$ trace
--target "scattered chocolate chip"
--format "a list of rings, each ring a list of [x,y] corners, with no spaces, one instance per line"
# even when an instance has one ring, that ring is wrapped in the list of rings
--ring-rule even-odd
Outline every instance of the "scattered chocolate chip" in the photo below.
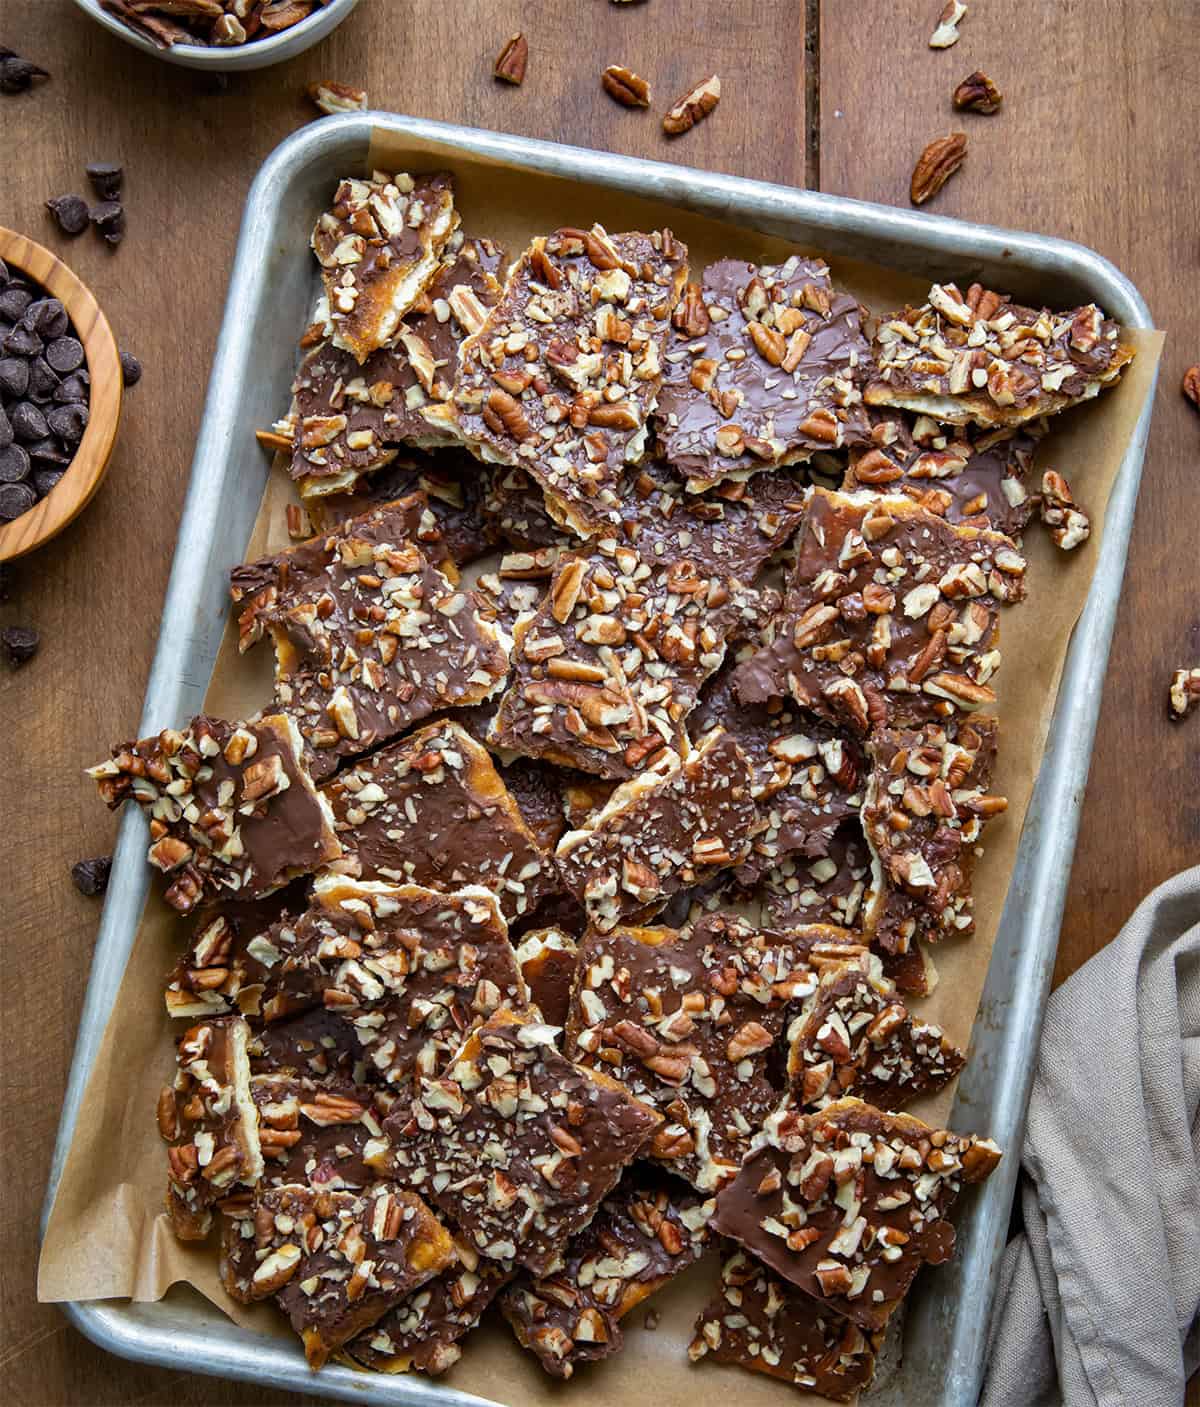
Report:
[[[22,446],[11,443],[0,450],[0,484],[24,482],[30,470],[30,457],[27,450]]]
[[[126,233],[126,223],[124,207],[117,201],[104,201],[92,207],[90,214],[90,219],[107,242],[114,246],[120,243]]]
[[[64,469],[70,463],[71,454],[62,448],[58,440],[52,437],[48,437],[28,446],[28,452],[31,460],[42,466],[58,466]],[[39,486],[38,472],[34,471],[31,482],[40,496],[44,496]]]
[[[86,371],[81,370],[66,377],[56,386],[53,395],[54,401],[61,404],[81,401],[86,402],[89,398],[89,392],[88,387],[90,379]]]
[[[29,381],[29,363],[17,358],[6,357],[0,360],[0,394],[10,397],[20,397],[26,394]]]
[[[7,265],[1,258],[0,261],[0,288],[7,286],[11,279],[11,275]]]
[[[25,664],[37,653],[40,643],[40,637],[37,631],[29,627],[13,626],[0,630],[0,642],[11,663],[17,666]]]
[[[71,869],[71,877],[80,894],[93,898],[104,893],[108,885],[112,863],[112,856],[104,856],[78,861]]]
[[[80,234],[87,228],[89,221],[88,205],[78,194],[65,194],[48,199],[45,203],[64,234],[74,237]]]
[[[0,404],[0,451],[13,443],[14,435],[10,421],[1,401]]]
[[[39,499],[46,497],[57,485],[64,475],[66,469],[57,469],[45,468],[35,470],[32,477],[32,484]],[[63,456],[64,461],[68,456]]]
[[[28,401],[20,401],[10,408],[9,414],[16,439],[27,443],[44,438],[48,432],[46,417],[37,406]]]
[[[51,399],[60,384],[60,377],[51,367],[44,356],[38,356],[29,363],[28,387],[27,392],[29,398],[40,404]]]
[[[0,483],[0,521],[10,521],[22,515],[34,506],[37,500],[34,490],[24,483]]]
[[[116,201],[120,197],[123,177],[123,169],[118,163],[104,162],[94,162],[87,165],[86,172],[98,198],[103,201]]]
[[[50,411],[46,418],[48,426],[52,433],[71,446],[78,444],[88,423],[89,415],[88,407],[80,402],[56,407]]]
[[[29,89],[34,78],[48,78],[49,74],[46,70],[10,51],[7,55],[0,60],[0,93],[11,95],[22,93]]]
[[[84,350],[78,339],[72,336],[62,336],[51,342],[46,349],[46,359],[55,372],[62,374],[66,374],[79,368],[84,360]]]
[[[24,324],[45,339],[62,338],[67,332],[70,324],[65,308],[59,299],[52,297],[46,297],[35,301],[29,305],[22,320]]]
[[[122,351],[120,357],[124,384],[127,388],[135,385],[140,381],[143,369],[139,360],[132,354]]]
[[[42,352],[44,345],[42,338],[35,332],[22,323],[18,323],[7,335],[0,347],[7,355],[29,358],[36,356]]]
[[[33,295],[26,289],[18,285],[13,281],[0,294],[0,315],[15,322],[23,316],[26,309],[33,300]]]

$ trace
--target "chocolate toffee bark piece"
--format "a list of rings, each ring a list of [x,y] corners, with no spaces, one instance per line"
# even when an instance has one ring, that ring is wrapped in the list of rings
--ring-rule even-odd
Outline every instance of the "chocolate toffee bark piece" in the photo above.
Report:
[[[534,1353],[547,1373],[563,1380],[570,1378],[577,1366],[608,1357],[623,1347],[620,1319],[701,1256],[707,1243],[707,1223],[715,1202],[703,1200],[664,1178],[636,1171],[627,1175],[601,1206],[591,1224],[570,1242],[556,1271],[542,1278],[522,1277],[501,1294],[499,1306],[522,1346]]]
[[[747,1159],[733,1183],[719,1196],[711,1228],[734,1240],[786,1280],[868,1332],[882,1330],[924,1263],[941,1264],[953,1254],[954,1229],[947,1216],[964,1184],[985,1180],[1002,1156],[991,1140],[929,1127],[910,1115],[885,1113],[855,1098],[846,1098],[810,1116],[785,1104],[766,1121],[762,1146]]]
[[[334,1075],[361,1085],[368,1079],[366,1058],[353,1027],[334,1011],[321,1006],[266,1025],[256,1025],[250,1040],[249,1053],[252,1074],[295,1074],[320,1082]],[[273,955],[279,953],[272,944]]]
[[[531,1000],[537,1007],[546,1021],[555,1026],[565,1026],[568,1018],[571,993],[577,967],[578,947],[575,939],[559,927],[547,927],[527,933],[516,949],[516,957]]]
[[[797,557],[773,643],[743,663],[735,674],[735,692],[746,705],[789,695],[805,709],[864,736],[871,729],[945,718],[992,704],[996,695],[988,682],[999,666],[999,605],[1023,600],[1025,561],[1010,539],[996,533],[948,523],[902,497],[836,493],[814,488],[797,542]]]
[[[211,1228],[212,1207],[226,1195],[257,1184],[263,1172],[256,1108],[251,1093],[247,1047],[250,1030],[241,1016],[204,1020],[183,1033],[176,1048],[177,1071],[172,1085],[163,1087],[157,1105],[158,1131],[168,1146],[167,1207],[176,1236],[182,1240],[203,1240]]]
[[[835,1313],[824,1311],[816,1302],[740,1250],[729,1256],[722,1265],[719,1294],[699,1315],[688,1356],[694,1362],[706,1357],[781,1379],[827,1400],[849,1402],[870,1385],[882,1333],[865,1334],[859,1327]]]
[[[630,542],[624,532],[596,540],[587,555],[560,557],[547,593],[531,620],[525,616],[514,624],[511,683],[501,701],[491,741],[518,752],[615,779],[632,777],[675,736],[679,725],[695,705],[702,684],[721,664],[728,639],[759,618],[762,601],[749,582],[779,541],[777,516],[765,531],[750,505],[714,504],[715,518],[682,503],[678,512],[658,477],[645,473],[645,513],[630,507]]]
[[[334,867],[351,877],[420,885],[447,892],[469,885],[481,885],[495,896],[507,920],[530,912],[544,894],[560,887],[551,856],[542,849],[488,754],[458,723],[446,720],[425,727],[341,773],[324,787],[344,854]]]
[[[494,627],[481,616],[477,596],[457,588],[431,563],[412,536],[413,519],[420,517],[421,501],[409,498],[371,512],[303,545],[234,570],[231,580],[234,602],[246,602],[238,619],[242,649],[269,629],[276,649],[276,700],[295,722],[308,747],[312,774],[320,780],[331,774],[340,759],[365,752],[443,707],[476,703],[490,695],[507,673],[507,657]]]
[[[581,944],[567,1030],[566,1053],[583,1064],[609,1072],[668,1119],[647,1152],[702,1191],[712,1191],[734,1175],[763,1119],[778,1101],[767,1063],[783,1034],[787,1007],[812,993],[818,984],[812,949],[842,954],[862,951],[839,929],[809,929],[786,935],[755,930],[748,924],[716,915],[683,934],[664,928],[622,928],[607,936],[592,932]]]
[[[582,905],[566,890],[546,896],[533,912],[513,925],[510,931],[510,938],[514,945],[519,945],[527,935],[544,928],[557,927],[569,933],[580,934],[587,926],[587,917]]]
[[[317,879],[310,908],[296,922],[279,925],[270,935],[281,956],[268,974],[262,1008],[267,1021],[280,1020],[314,1005],[323,1005],[351,1023],[377,1076],[396,1088],[408,1088],[415,1075],[434,1075],[458,1046],[464,1034],[504,1004],[524,1006],[528,998],[496,899],[488,890],[473,885],[448,894],[417,885],[392,885],[328,875]]]
[[[842,491],[849,493],[864,490],[909,497],[928,511],[951,522],[992,529],[1017,538],[1037,509],[1038,498],[1025,487],[1036,449],[1046,430],[1045,421],[1035,421],[1016,431],[1001,430],[984,433],[965,428],[949,429],[927,416],[909,417],[900,411],[873,410],[870,446],[852,449]]]
[[[880,864],[886,884],[875,938],[886,952],[905,953],[913,937],[932,941],[949,936],[965,936],[974,931],[972,877],[984,823],[1007,809],[1007,798],[988,794],[996,753],[998,722],[993,716],[978,716],[950,726],[929,723],[919,730],[882,730],[871,738],[872,769],[861,813],[865,836]]]
[[[815,923],[830,923],[870,936],[882,897],[883,881],[855,816],[842,821],[831,836],[822,856],[810,857],[797,852],[786,857],[765,872],[761,880],[765,914],[773,927],[784,929]]]
[[[177,911],[188,913],[204,898],[253,900],[277,890],[296,877],[314,871],[340,854],[328,806],[314,787],[302,755],[302,740],[294,722],[281,714],[237,724],[199,714],[183,731],[168,729],[154,737],[113,747],[111,759],[88,770],[110,810],[132,798],[149,816],[151,838],[148,861],[171,879],[164,897]]]
[[[383,1092],[335,1077],[317,1081],[305,1076],[278,1073],[252,1076],[250,1089],[258,1114],[264,1185],[305,1184],[317,1190],[361,1189],[376,1179],[363,1160],[369,1140],[382,1137]]]
[[[880,1108],[895,1112],[922,1095],[938,1091],[959,1073],[966,1061],[963,1053],[948,1040],[938,1026],[915,1019],[872,958],[826,968],[817,987],[789,1028],[788,1080],[795,1102],[814,1109],[850,1094]]]
[[[411,1106],[396,1108],[384,1126],[392,1141],[388,1160],[394,1177],[426,1195],[461,1227],[480,1253],[495,1260],[515,1261],[536,1276],[551,1272],[568,1241],[590,1222],[601,1202],[661,1124],[661,1118],[608,1075],[571,1065],[553,1046],[558,1029],[503,1009],[469,1036],[440,1079],[422,1078]]]
[[[1120,341],[1120,328],[1094,304],[1059,313],[1019,306],[1002,295],[973,283],[964,297],[955,284],[933,285],[927,302],[880,324],[873,344],[878,373],[863,393],[867,404],[907,409],[953,425],[975,424],[987,428],[1017,426],[1091,398],[1117,379],[1136,351]]]
[[[870,350],[861,328],[861,309],[853,297],[833,290],[825,263],[793,256],[780,266],[762,266],[726,258],[708,267],[700,285],[690,284],[672,316],[673,332],[665,355],[664,382],[654,419],[666,458],[695,490],[737,475],[744,477],[767,466],[809,459],[813,454],[864,441],[868,427],[860,389],[870,369]]]
[[[607,804],[579,829],[565,834],[555,853],[563,884],[584,905],[590,921],[603,932],[622,922],[653,915],[677,891],[704,882],[720,870],[739,864],[749,853],[751,838],[759,823],[751,791],[750,769],[744,755],[730,736],[716,729],[685,759],[671,750],[663,754],[648,769],[617,789]]]
[[[460,1236],[453,1241],[458,1260],[386,1314],[373,1327],[346,1344],[344,1352],[351,1361],[370,1370],[394,1374],[415,1370],[434,1376],[445,1372],[461,1358],[460,1340],[477,1325],[494,1298],[511,1279],[513,1272],[501,1263],[483,1258]]]
[[[501,770],[501,777],[538,846],[551,855],[567,826],[558,770],[535,759],[517,758]]]
[[[446,561],[460,567],[486,555],[494,543],[494,533],[483,512],[483,486],[478,463],[460,449],[447,449],[428,454],[408,452],[393,459],[386,467],[354,480],[345,491],[305,497],[305,506],[316,533],[332,533],[346,520],[358,517],[393,501],[423,493],[426,504],[412,534],[429,559],[443,569]]]
[[[273,957],[273,949],[263,950],[263,935],[287,913],[297,913],[307,905],[307,883],[300,881],[261,899],[244,901],[230,900],[200,909],[194,924],[188,949],[178,960],[169,977],[164,996],[168,1015],[187,1020],[226,1014],[258,1015],[266,966],[260,957]]]
[[[539,484],[524,469],[514,466],[497,465],[490,470],[479,470],[485,482],[483,509],[485,517],[503,542],[518,550],[534,550],[541,547],[573,545],[577,540],[574,534],[557,523],[547,510],[545,497]]]
[[[466,336],[479,330],[485,315],[500,294],[496,274],[502,258],[500,250],[488,240],[457,240],[458,247],[445,255],[432,282],[420,295],[388,344],[371,353],[363,363],[333,341],[325,341],[307,354],[294,379],[290,415],[273,430],[293,443],[289,472],[306,498],[347,491],[358,477],[387,465],[399,444],[428,444],[434,437],[421,412],[425,404],[448,400],[457,372],[459,345]]]
[[[458,436],[483,460],[523,468],[541,485],[552,517],[586,537],[619,523],[621,489],[627,466],[643,459],[650,416],[659,392],[669,317],[687,276],[687,250],[667,230],[609,236],[598,224],[589,231],[566,229],[535,239],[510,271],[502,296],[479,332],[462,343],[458,381],[450,403],[427,407],[425,414],[433,429]]]
[[[326,332],[335,346],[349,352],[360,365],[373,352],[393,341],[400,329],[400,323],[437,274],[442,252],[460,221],[453,204],[453,179],[446,173],[419,175],[375,173],[370,180],[350,178],[340,182],[331,209],[321,215],[313,232],[311,244],[320,265],[328,306]]]
[[[250,1278],[250,1298],[261,1299],[273,1294],[302,1339],[310,1367],[320,1368],[332,1352],[365,1330],[454,1261],[454,1245],[449,1233],[418,1195],[391,1184],[379,1183],[364,1192],[319,1191],[291,1185],[262,1192],[255,1217],[254,1258],[258,1262]]]
[[[840,824],[857,813],[868,764],[860,742],[848,732],[803,714],[790,699],[774,699],[758,704],[741,704],[734,695],[733,678],[738,662],[729,660],[706,686],[698,706],[688,719],[689,736],[697,743],[716,728],[725,727],[746,756],[751,768],[753,797],[766,824],[754,837],[752,853],[738,869],[738,880],[752,888],[786,856],[797,853],[814,858],[826,853]]]

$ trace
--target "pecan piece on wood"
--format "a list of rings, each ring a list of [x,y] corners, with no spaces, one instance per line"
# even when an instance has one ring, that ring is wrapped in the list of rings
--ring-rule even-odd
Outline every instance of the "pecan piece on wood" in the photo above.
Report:
[[[1200,705],[1200,667],[1176,670],[1169,689],[1169,713],[1175,720],[1181,720]]]
[[[1185,372],[1182,382],[1182,390],[1184,395],[1195,405],[1200,409],[1200,363],[1191,367]]]
[[[353,111],[365,111],[368,105],[366,90],[335,80],[328,79],[313,82],[307,85],[306,92],[310,100],[324,113],[330,115]]]
[[[990,115],[998,111],[1003,100],[1002,94],[992,79],[982,71],[977,70],[966,77],[955,89],[952,97],[953,105],[956,109],[973,111],[981,114]]]
[[[965,133],[952,133],[928,143],[915,165],[910,184],[910,197],[913,204],[920,205],[932,198],[961,166],[966,155],[967,139]]]
[[[616,101],[626,107],[634,107],[647,108],[650,104],[650,87],[647,81],[627,67],[613,64],[606,67],[601,74],[601,83],[606,92]]]
[[[517,33],[509,38],[500,52],[494,64],[493,73],[496,79],[518,86],[522,84],[525,76],[529,52],[528,43],[523,33]]]
[[[1065,479],[1053,470],[1046,470],[1043,476],[1042,492],[1040,509],[1042,521],[1048,526],[1052,539],[1059,548],[1065,551],[1073,549],[1083,543],[1090,534],[1090,518],[1075,502],[1069,485]]]
[[[940,14],[938,23],[929,40],[929,47],[942,49],[951,47],[961,37],[957,27],[967,11],[967,5],[961,0],[948,0]]]
[[[719,75],[713,74],[684,95],[668,110],[663,119],[663,128],[669,135],[678,135],[687,131],[710,114],[716,108],[721,96],[721,85]]]

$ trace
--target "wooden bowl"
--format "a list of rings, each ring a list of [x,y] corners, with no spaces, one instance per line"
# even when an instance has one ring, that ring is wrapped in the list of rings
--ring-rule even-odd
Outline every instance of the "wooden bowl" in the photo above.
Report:
[[[31,552],[64,529],[89,503],[106,473],[119,426],[124,382],[117,345],[110,327],[91,292],[53,253],[31,239],[0,226],[0,259],[27,276],[64,305],[76,336],[83,346],[90,379],[89,421],[69,467],[48,495],[20,517],[0,526],[0,562]]]

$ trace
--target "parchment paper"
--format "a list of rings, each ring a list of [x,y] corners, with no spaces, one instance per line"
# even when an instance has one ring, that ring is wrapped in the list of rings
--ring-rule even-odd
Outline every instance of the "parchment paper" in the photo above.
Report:
[[[173,1039],[181,1027],[166,1017],[161,990],[188,928],[154,893],[148,902],[82,1108],[49,1223],[39,1269],[39,1299],[46,1301],[123,1297],[156,1301],[176,1282],[187,1282],[238,1323],[267,1334],[288,1335],[284,1320],[270,1305],[248,1308],[229,1301],[218,1283],[214,1245],[186,1246],[174,1240],[163,1207],[166,1162],[153,1118],[157,1090],[173,1071]],[[1129,332],[1140,353],[1118,387],[1092,404],[1060,416],[1038,456],[1038,466],[1059,469],[1092,514],[1092,537],[1080,550],[1063,555],[1035,522],[1025,536],[1031,590],[1026,604],[1002,612],[1003,665],[996,681],[1002,730],[995,790],[1008,795],[1010,810],[986,832],[986,852],[976,874],[978,930],[972,940],[930,948],[941,977],[936,992],[917,1007],[963,1045],[968,1044],[1027,806],[1044,746],[1069,637],[1087,595],[1103,535],[1107,497],[1150,388],[1162,334]],[[564,1394],[516,1344],[504,1324],[489,1323],[469,1337],[463,1359],[445,1379],[449,1386],[516,1407],[542,1407],[597,1390],[615,1406],[652,1399],[659,1407],[691,1407],[695,1393],[735,1392],[743,1407],[777,1407],[798,1400],[790,1387],[767,1378],[708,1364],[691,1371],[683,1354],[694,1317],[714,1287],[716,1259],[711,1255],[651,1301],[661,1320],[655,1333],[643,1329],[641,1309],[629,1316],[624,1352],[584,1371]],[[497,237],[515,254],[537,232],[599,220],[611,231],[669,225],[690,247],[693,275],[716,257],[735,255],[757,261],[785,258],[793,246],[752,230],[690,215],[673,207],[479,161],[452,162],[464,231]],[[206,702],[207,711],[232,718],[252,713],[270,699],[270,651],[267,645],[240,659],[231,627],[218,657]],[[843,260],[830,248],[817,250],[831,262],[835,280],[880,314],[924,297],[928,286],[881,268]],[[287,545],[284,511],[294,494],[285,474],[273,470],[246,556]],[[391,150],[377,141],[369,165],[385,169],[425,169],[445,162],[410,144]],[[953,1100],[951,1089],[913,1109],[924,1118],[944,1119]],[[297,257],[308,241],[305,230],[297,234]],[[278,356],[293,358],[291,345],[278,348]],[[96,739],[97,758],[109,740]]]

